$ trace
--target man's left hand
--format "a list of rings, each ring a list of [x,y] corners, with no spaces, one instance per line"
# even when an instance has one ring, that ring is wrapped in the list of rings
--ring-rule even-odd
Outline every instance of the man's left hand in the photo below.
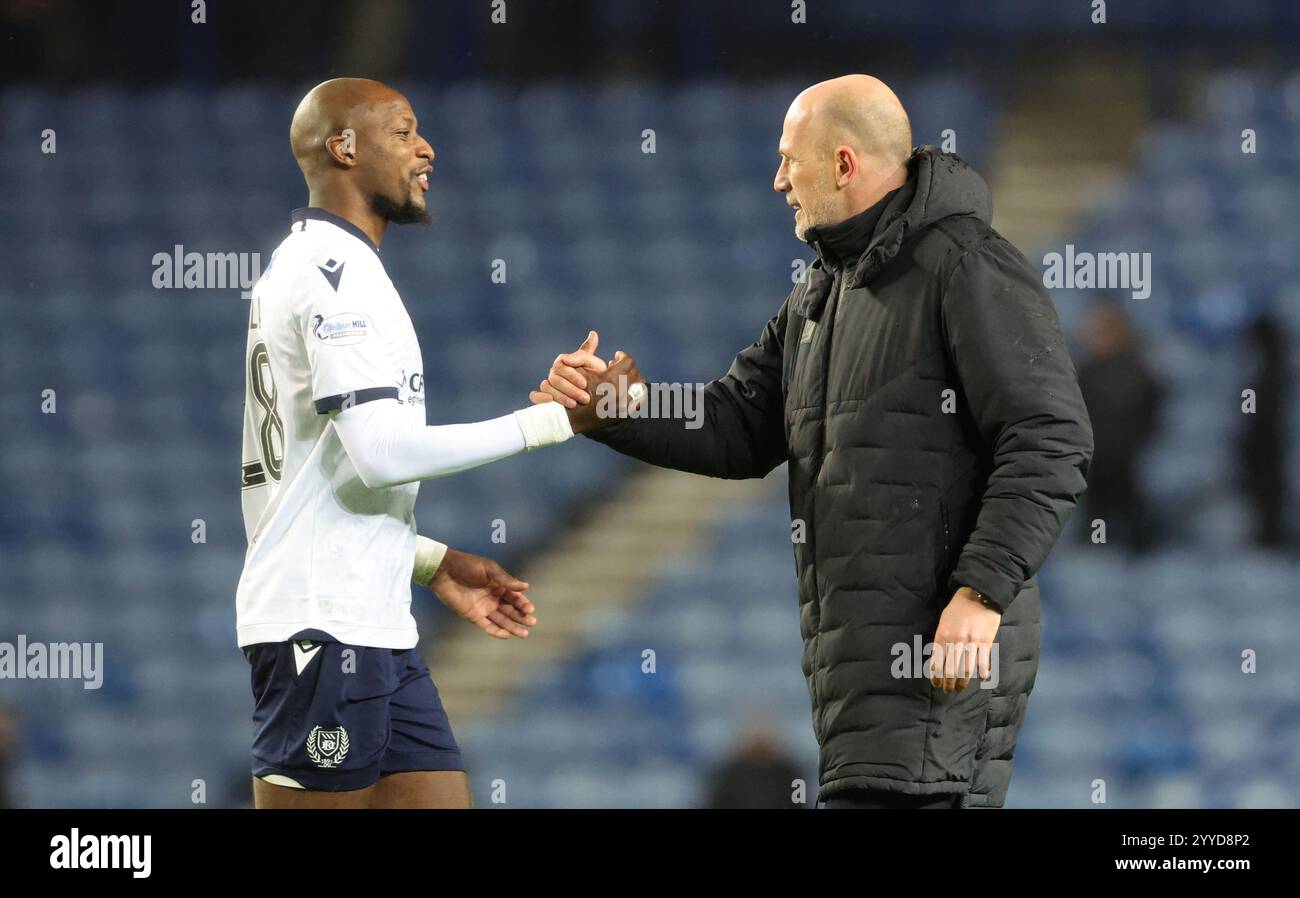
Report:
[[[968,587],[962,587],[957,590],[942,614],[935,634],[929,677],[932,686],[941,687],[947,693],[958,692],[967,686],[973,675],[987,681],[991,675],[992,645],[1000,625],[1002,615],[995,609],[985,606],[979,599],[976,591]]]
[[[525,594],[528,584],[508,574],[495,561],[449,548],[433,578],[426,584],[446,606],[493,637],[506,640],[512,635],[523,639],[529,635],[529,627],[536,626],[535,607]]]

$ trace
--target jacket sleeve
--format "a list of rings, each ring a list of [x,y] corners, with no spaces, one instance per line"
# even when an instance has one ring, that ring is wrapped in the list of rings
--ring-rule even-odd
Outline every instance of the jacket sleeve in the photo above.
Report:
[[[943,328],[947,349],[973,420],[992,455],[992,468],[973,530],[958,559],[949,586],[972,586],[1005,611],[1025,581],[1034,575],[1052,547],[1084,487],[1093,447],[1091,426],[1054,307],[1029,263],[1005,240],[992,240],[963,258],[952,275],[942,302]]]
[[[696,421],[681,417],[628,418],[586,435],[621,453],[655,465],[719,478],[738,479],[762,477],[786,459],[782,381],[783,349],[789,299],[776,316],[769,320],[758,340],[737,355],[726,375],[705,385],[697,399]]]

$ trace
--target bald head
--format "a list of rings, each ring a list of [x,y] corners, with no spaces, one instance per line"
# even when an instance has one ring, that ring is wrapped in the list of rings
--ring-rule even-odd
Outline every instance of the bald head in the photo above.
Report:
[[[310,176],[310,170],[330,161],[326,141],[348,129],[356,132],[370,122],[376,109],[386,104],[406,103],[401,94],[382,82],[359,78],[337,78],[320,83],[305,95],[296,109],[290,128],[290,140],[293,153],[304,174]]]
[[[878,79],[867,75],[853,74],[821,82],[806,89],[794,101],[790,112],[808,116],[816,138],[828,152],[841,144],[849,145],[862,155],[888,168],[904,163],[910,155],[912,147],[910,121],[899,99],[888,86]]]
[[[796,234],[802,239],[809,228],[840,221],[873,205],[886,193],[904,183],[912,145],[910,121],[898,97],[880,79],[856,73],[815,84],[797,95],[787,112],[780,145],[782,162],[773,185],[796,210]]]
[[[384,223],[428,222],[424,197],[435,152],[417,132],[417,121],[408,101],[401,93],[378,81],[359,78],[339,78],[323,82],[308,92],[298,104],[290,128],[291,149],[308,185],[312,205],[328,209],[356,223],[370,234],[382,235]]]

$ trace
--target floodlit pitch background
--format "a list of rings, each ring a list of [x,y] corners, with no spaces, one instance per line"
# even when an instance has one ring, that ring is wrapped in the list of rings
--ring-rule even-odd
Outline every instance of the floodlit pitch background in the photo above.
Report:
[[[1300,711],[1293,658],[1297,628],[1293,352],[1300,330],[1300,15],[1289,3],[791,2],[180,2],[113,4],[0,0],[0,367],[0,642],[103,643],[102,683],[0,678],[0,803],[32,807],[246,805],[252,705],[246,663],[235,646],[233,596],[245,545],[238,497],[246,304],[239,285],[159,288],[155,255],[181,252],[257,254],[264,265],[306,195],[286,140],[295,102],[313,83],[342,73],[385,79],[407,94],[437,155],[429,198],[433,226],[390,229],[382,255],[421,336],[430,423],[487,419],[523,405],[553,358],[597,328],[607,355],[625,348],[650,380],[693,383],[719,376],[780,305],[810,250],[793,237],[789,210],[771,188],[785,106],[808,83],[860,70],[890,82],[912,115],[915,142],[954,148],[991,182],[997,226],[1046,272],[1049,253],[1149,253],[1148,289],[1052,288],[1078,366],[1096,360],[1092,418],[1136,464],[1133,484],[1109,476],[1102,509],[1082,507],[1043,570],[1044,644],[1007,804],[1014,807],[1295,806],[1300,802]],[[419,530],[460,548],[492,556],[531,581],[542,624],[527,643],[496,644],[416,591],[424,647],[466,753],[477,803],[490,807],[707,806],[721,766],[739,758],[779,782],[787,804],[816,800],[816,754],[802,674],[784,470],[759,483],[733,484],[658,472],[584,440],[422,485]],[[1140,444],[1131,398],[1148,380],[1163,385],[1148,441]]]

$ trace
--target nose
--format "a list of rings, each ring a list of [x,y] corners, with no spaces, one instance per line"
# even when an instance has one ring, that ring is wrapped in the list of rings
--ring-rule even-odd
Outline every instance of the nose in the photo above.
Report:
[[[773,187],[776,192],[784,194],[791,189],[790,181],[786,172],[786,162],[783,160],[778,169],[774,178]]]
[[[417,157],[426,158],[432,162],[437,154],[427,140],[421,138],[420,144],[417,148],[416,153]]]

